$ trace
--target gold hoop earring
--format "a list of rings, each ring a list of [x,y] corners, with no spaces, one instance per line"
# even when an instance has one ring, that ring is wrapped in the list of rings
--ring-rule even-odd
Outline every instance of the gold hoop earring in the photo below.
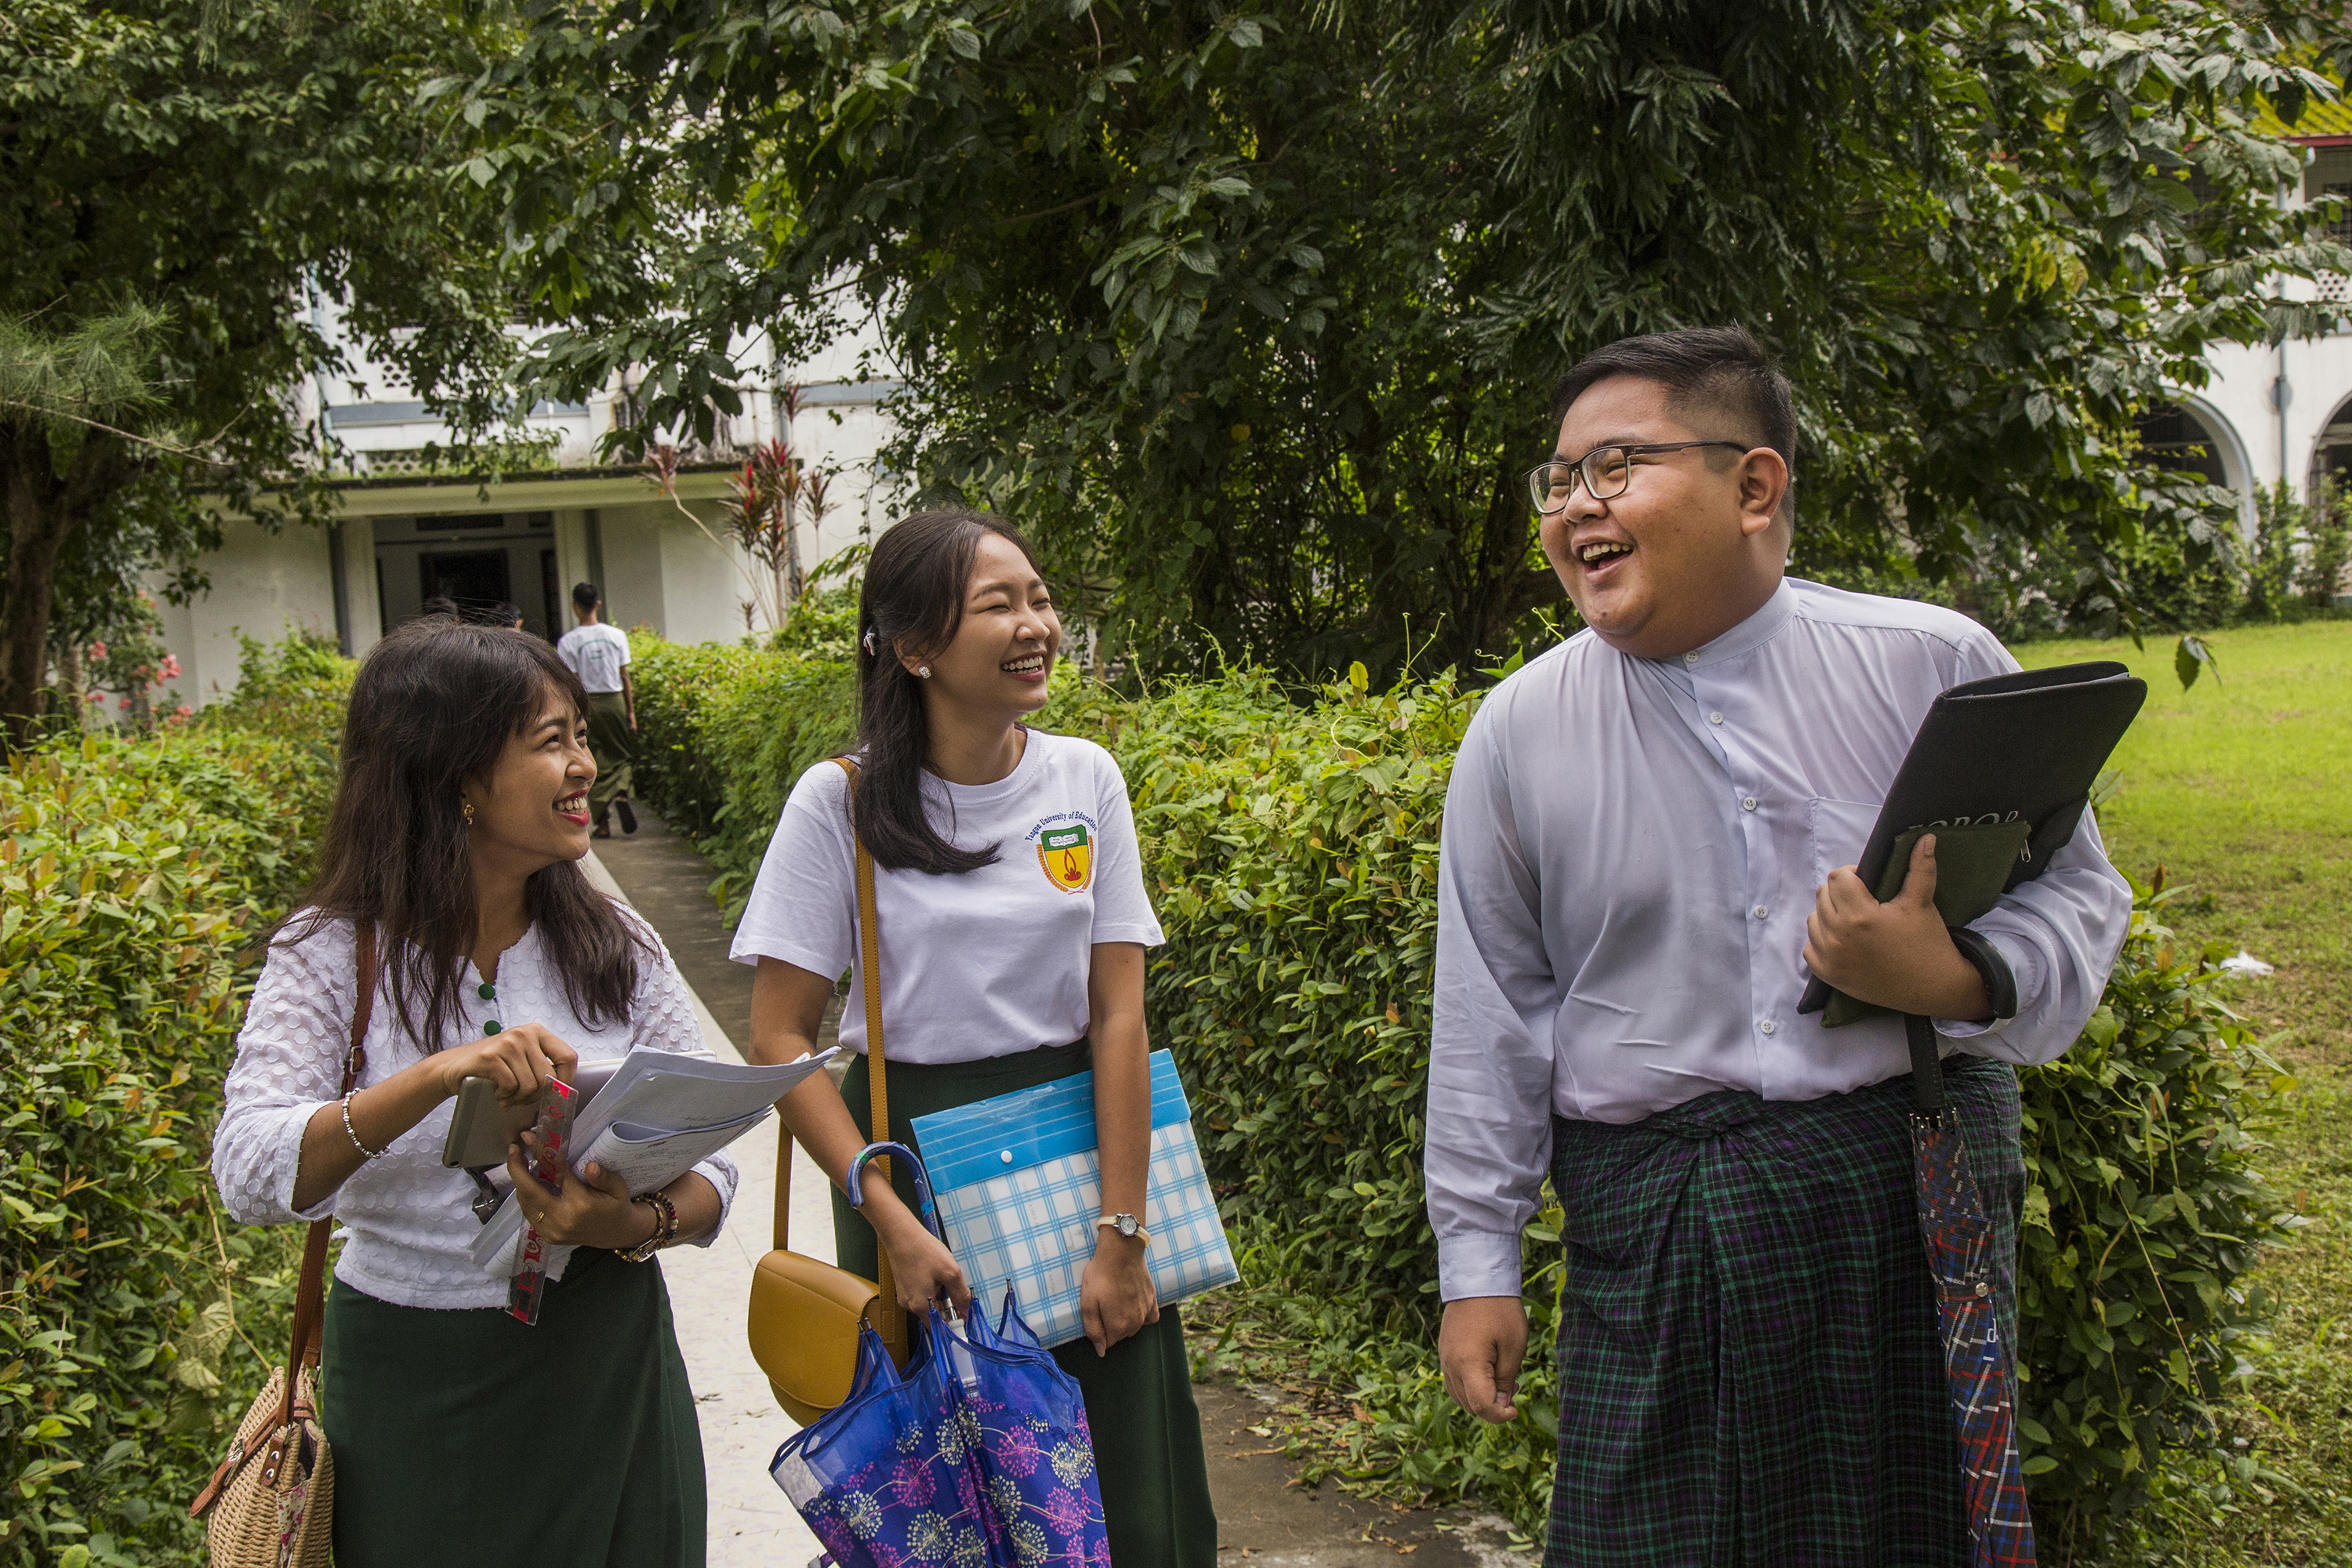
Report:
[[[461,809],[464,825],[469,828],[475,824],[475,807],[469,800],[461,800]]]

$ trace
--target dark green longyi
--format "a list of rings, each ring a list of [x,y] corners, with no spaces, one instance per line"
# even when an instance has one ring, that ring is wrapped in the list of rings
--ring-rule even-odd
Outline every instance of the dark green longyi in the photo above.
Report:
[[[696,1410],[658,1262],[632,1266],[600,1249],[575,1252],[563,1279],[548,1281],[538,1324],[527,1327],[499,1309],[431,1310],[388,1304],[335,1280],[326,1302],[322,1415],[335,1466],[334,1560],[339,1568],[506,1568],[530,1562],[572,1568],[703,1568],[706,1542],[706,1479]]]

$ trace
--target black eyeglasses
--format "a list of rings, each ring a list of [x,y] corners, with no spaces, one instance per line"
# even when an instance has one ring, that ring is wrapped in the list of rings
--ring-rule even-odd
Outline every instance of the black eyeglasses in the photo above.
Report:
[[[1596,500],[1608,500],[1622,494],[1629,488],[1634,456],[1717,447],[1746,453],[1759,448],[1720,439],[1681,442],[1597,447],[1573,461],[1548,460],[1530,469],[1526,476],[1535,510],[1546,517],[1562,510],[1570,502],[1580,479]]]

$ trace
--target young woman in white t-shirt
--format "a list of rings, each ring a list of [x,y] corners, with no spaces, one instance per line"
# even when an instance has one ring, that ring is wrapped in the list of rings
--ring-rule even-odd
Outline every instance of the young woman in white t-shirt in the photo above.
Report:
[[[1159,1305],[1145,1261],[1146,1242],[1117,1221],[1144,1213],[1150,1124],[1143,950],[1164,940],[1147,900],[1126,787],[1111,756],[1097,744],[1028,728],[1022,720],[1044,705],[1061,627],[1032,551],[1017,532],[986,514],[945,510],[907,518],[876,543],[861,592],[859,766],[853,819],[847,775],[830,762],[805,772],[785,805],[732,946],[733,957],[758,965],[752,1016],[753,1058],[780,1063],[811,1052],[837,976],[853,975],[839,1038],[858,1055],[838,1093],[825,1074],[809,1079],[781,1105],[792,1131],[839,1188],[850,1159],[875,1135],[919,1147],[911,1119],[1093,1068],[1105,1218],[1081,1286],[1087,1338],[1054,1352],[1085,1392],[1113,1559],[1120,1568],[1207,1568],[1216,1561],[1216,1527],[1180,1318]],[[873,1278],[879,1237],[902,1305],[918,1313],[935,1301],[965,1311],[971,1289],[953,1257],[918,1220],[904,1170],[894,1191],[871,1185],[862,1215],[835,1193],[836,1254],[842,1266]],[[861,837],[877,863],[878,957],[890,1122],[887,1134],[869,1129],[863,973],[856,926],[856,842]]]

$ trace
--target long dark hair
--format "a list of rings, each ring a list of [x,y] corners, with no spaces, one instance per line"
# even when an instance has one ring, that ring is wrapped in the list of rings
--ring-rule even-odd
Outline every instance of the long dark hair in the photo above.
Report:
[[[919,869],[931,874],[964,873],[998,861],[998,845],[961,849],[937,832],[924,808],[920,776],[929,744],[921,681],[904,668],[898,654],[935,653],[951,641],[961,626],[968,585],[981,539],[992,532],[1013,542],[1035,567],[1036,554],[1025,537],[999,518],[962,508],[916,512],[886,531],[874,546],[860,589],[858,644],[860,780],[856,787],[854,817],[858,837],[879,867]]]
[[[314,883],[273,941],[298,941],[336,918],[376,926],[389,998],[409,1034],[429,1053],[441,1048],[463,1022],[462,972],[478,937],[479,919],[460,790],[491,773],[508,741],[537,720],[551,688],[581,714],[588,709],[584,689],[545,642],[521,631],[427,617],[394,630],[370,651],[352,687],[342,736],[340,780]],[[587,879],[578,862],[558,861],[531,875],[526,885],[526,907],[576,1016],[592,1026],[626,1019],[646,940]]]

